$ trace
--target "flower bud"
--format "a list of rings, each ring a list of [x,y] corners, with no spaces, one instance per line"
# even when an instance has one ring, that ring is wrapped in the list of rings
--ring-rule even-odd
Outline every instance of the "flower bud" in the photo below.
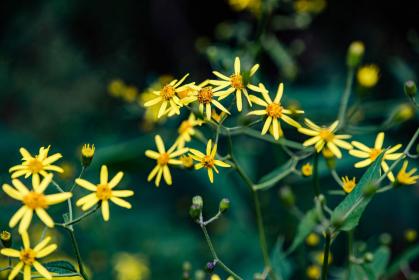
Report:
[[[367,263],[371,263],[374,259],[374,255],[370,252],[366,252],[364,255],[364,261]]]
[[[351,68],[354,68],[359,65],[361,61],[364,54],[365,50],[364,44],[360,41],[355,41],[351,43],[348,49],[347,56],[347,66]]]
[[[395,108],[392,114],[391,119],[393,121],[397,123],[401,123],[413,118],[415,115],[415,109],[412,104],[407,103],[403,103],[405,104],[401,104]]]
[[[290,207],[294,206],[295,202],[295,197],[290,187],[286,186],[283,186],[283,187],[279,189],[279,196],[280,200],[286,208],[290,208]]]
[[[197,205],[193,204],[190,206],[189,213],[189,214],[193,220],[197,220],[200,216],[202,209],[202,208]]]
[[[365,197],[369,197],[375,194],[378,188],[377,185],[374,184],[370,184],[363,188],[362,192]]]
[[[197,270],[195,273],[195,279],[198,280],[205,280],[205,276],[206,276],[205,272],[202,270]]]
[[[406,95],[410,98],[415,98],[417,90],[417,88],[415,82],[411,80],[407,81],[406,81],[404,85],[404,91]]]
[[[81,150],[82,162],[83,167],[88,167],[91,163],[94,156],[95,150],[95,146],[93,145],[90,146],[90,144],[84,144]]]
[[[208,273],[212,273],[214,270],[216,266],[216,262],[215,261],[211,261],[207,263],[206,266],[206,270]]]
[[[230,206],[230,202],[229,199],[225,198],[224,198],[220,201],[219,206],[219,210],[222,214],[223,213],[228,210]]]
[[[386,233],[382,233],[379,237],[379,240],[382,245],[390,245],[390,244],[392,240],[392,238],[390,234]]]
[[[198,208],[202,210],[203,206],[203,200],[201,196],[194,196],[192,199],[192,205],[196,205]]]
[[[0,234],[1,243],[2,243],[5,248],[10,248],[12,244],[12,236],[10,232],[3,230]]]

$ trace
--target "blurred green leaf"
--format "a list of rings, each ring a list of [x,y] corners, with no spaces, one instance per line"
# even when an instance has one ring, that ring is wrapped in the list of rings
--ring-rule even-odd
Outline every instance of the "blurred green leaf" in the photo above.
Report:
[[[280,166],[276,168],[272,171],[261,178],[258,184],[257,184],[253,187],[258,190],[266,190],[272,187],[281,180],[291,173],[297,161],[295,159],[291,158],[285,164]]]
[[[77,271],[72,264],[67,261],[54,261],[52,262],[44,263],[45,268],[50,272],[62,275],[71,274],[77,273]]]
[[[272,265],[272,267],[275,273],[280,276],[280,279],[287,280],[285,279],[290,279],[292,271],[292,267],[290,261],[286,259],[286,254],[283,249],[284,239],[279,237],[271,253]]]
[[[369,266],[374,274],[375,275],[375,279],[379,279],[383,274],[387,266],[390,259],[390,249],[386,246],[380,246],[374,253],[374,257],[373,261],[369,264]]]
[[[310,209],[305,215],[298,226],[297,233],[291,245],[287,251],[287,254],[289,254],[297,248],[304,240],[314,229],[317,224],[318,217],[316,209]]]
[[[394,260],[393,262],[388,268],[386,272],[386,277],[390,277],[397,273],[403,266],[409,263],[418,257],[419,257],[419,244],[416,245],[408,249]]]

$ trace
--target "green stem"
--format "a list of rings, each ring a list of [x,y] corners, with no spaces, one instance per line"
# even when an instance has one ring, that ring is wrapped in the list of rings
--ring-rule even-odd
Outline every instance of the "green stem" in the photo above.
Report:
[[[85,218],[96,212],[100,207],[100,205],[98,205],[98,206],[92,209],[78,217],[65,223],[61,224],[56,223],[55,225],[60,226],[65,228],[75,224],[79,222]]]
[[[325,243],[323,257],[324,255],[323,261],[321,277],[322,280],[327,280],[328,268],[329,260],[329,256],[331,241],[331,234],[329,230],[327,230],[326,233]]]
[[[344,127],[346,118],[346,114],[348,106],[348,104],[351,92],[355,70],[354,68],[349,68],[348,71],[345,88],[341,100],[341,102],[338,115],[338,119],[339,123],[338,128]]]
[[[77,179],[80,179],[82,176],[86,168],[87,167],[83,166],[82,167],[81,171]],[[75,183],[76,180],[74,180],[74,182],[72,186],[69,191],[70,192],[72,192],[74,189],[76,185],[76,181]]]
[[[69,216],[69,220],[72,220],[73,218],[73,212],[72,208],[71,197],[67,199],[67,203]],[[53,180],[52,181],[52,182],[59,192],[64,193],[65,191],[61,188],[59,184]]]
[[[348,264],[347,279],[350,279],[350,275],[351,267],[350,269],[351,263],[351,259],[353,255],[353,246],[354,230],[351,230],[347,232],[348,248]]]
[[[80,274],[82,275],[85,280],[87,280],[89,279],[84,269],[84,267],[82,261],[80,252],[76,238],[73,229],[67,228],[70,235],[73,248],[75,252],[79,269]]]
[[[319,153],[315,152],[314,154],[313,161],[313,172],[312,176],[313,180],[313,189],[316,197],[320,195],[319,180],[318,175],[318,169]]]

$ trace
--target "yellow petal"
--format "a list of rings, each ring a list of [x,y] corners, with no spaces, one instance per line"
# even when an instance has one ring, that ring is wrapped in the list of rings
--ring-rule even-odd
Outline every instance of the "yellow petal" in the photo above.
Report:
[[[241,69],[240,61],[239,57],[236,57],[235,59],[234,66],[234,70],[235,74],[240,74],[240,67]]]
[[[104,220],[107,221],[109,220],[110,213],[109,212],[109,202],[105,200],[103,201],[102,202],[102,206],[101,204],[102,211],[102,215]]]
[[[56,244],[52,244],[40,250],[37,254],[37,258],[42,258],[50,254],[56,250],[57,249],[57,245]]]
[[[49,236],[45,238],[40,242],[33,248],[34,251],[39,252],[41,250],[50,242],[51,238],[50,236]]]
[[[24,204],[15,214],[14,214],[10,220],[9,225],[12,228],[20,221],[28,209]]]
[[[104,185],[108,183],[108,169],[106,165],[102,165],[100,173],[100,182],[103,186]]]
[[[132,207],[130,203],[124,200],[117,197],[111,197],[110,200],[114,203],[121,207],[129,209],[131,209],[131,207]]]
[[[375,141],[374,148],[377,149],[381,149],[383,145],[384,139],[384,132],[379,132],[377,136]]]
[[[120,172],[117,173],[108,184],[108,186],[111,190],[112,189],[117,185],[119,184],[123,177],[124,173],[120,171]]]
[[[39,263],[40,262],[35,261],[33,264],[33,265],[38,272],[44,277],[47,279],[52,279],[52,276],[44,266]]]
[[[21,270],[24,264],[22,263],[24,262],[18,262],[12,270],[9,275],[8,279],[11,280],[15,278]]]
[[[33,214],[33,210],[28,208],[26,209],[28,209],[23,216],[20,222],[19,227],[19,233],[22,234],[27,231],[31,222]]]
[[[3,184],[2,188],[5,193],[11,197],[16,200],[22,200],[24,196],[15,189],[9,185],[7,184]]]
[[[97,186],[83,179],[78,178],[78,179],[75,180],[76,184],[88,190],[96,192],[95,191],[97,190]]]
[[[45,197],[47,201],[48,205],[51,205],[60,203],[72,197],[72,193],[68,192],[64,193],[59,193],[55,194],[47,195]]]
[[[165,182],[169,185],[172,185],[172,178],[170,172],[170,171],[167,165],[166,164],[163,168],[163,174]]]
[[[129,197],[135,194],[134,193],[134,192],[130,190],[118,190],[116,191],[112,191],[112,195],[116,197]]]
[[[5,249],[1,249],[0,253],[3,255],[10,257],[20,257],[20,251],[10,248],[3,248]]]
[[[369,158],[362,161],[358,162],[354,165],[357,168],[362,168],[367,166],[371,164],[372,162],[373,161]]]
[[[37,208],[35,211],[38,216],[45,225],[51,228],[54,227],[54,223],[52,219],[46,211],[42,208]]]

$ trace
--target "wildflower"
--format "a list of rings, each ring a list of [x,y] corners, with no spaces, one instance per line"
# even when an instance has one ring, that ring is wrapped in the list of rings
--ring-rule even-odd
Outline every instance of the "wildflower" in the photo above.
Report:
[[[318,153],[326,147],[338,158],[341,158],[342,156],[341,152],[338,147],[346,149],[352,149],[352,146],[347,142],[342,140],[352,137],[349,135],[335,135],[335,131],[339,123],[340,122],[336,121],[328,127],[321,127],[306,118],[304,123],[310,128],[304,128],[302,127],[298,129],[299,132],[313,137],[303,143],[304,146],[309,146],[313,145]]]
[[[309,163],[307,163],[302,166],[301,171],[303,175],[303,176],[308,177],[312,175],[313,171],[313,166]]]
[[[306,240],[306,244],[310,246],[315,246],[319,244],[320,240],[320,238],[318,234],[314,233],[310,233],[307,237]]]
[[[42,147],[39,150],[39,155],[33,156],[23,147],[19,150],[23,158],[22,159],[23,163],[19,165],[14,166],[9,169],[9,172],[12,173],[11,176],[14,179],[24,175],[26,179],[27,178],[32,175],[32,180],[39,181],[40,179],[39,174],[46,177],[51,170],[56,172],[63,173],[63,169],[60,167],[52,164],[63,156],[59,153],[55,153],[54,155],[48,156],[50,146],[46,147],[48,148]]]
[[[417,236],[417,231],[413,229],[407,229],[404,234],[405,235],[405,239],[409,242],[412,242],[416,240]]]
[[[404,122],[411,119],[415,116],[415,107],[412,105],[408,103],[403,103],[396,107],[392,115],[392,119],[397,122]]]
[[[178,81],[176,79],[165,85],[162,89],[157,91],[153,91],[154,96],[156,97],[144,103],[144,107],[150,107],[157,104],[161,104],[160,105],[158,113],[158,119],[164,115],[168,114],[170,115],[175,114],[179,115],[180,113],[179,108],[183,106],[179,98],[175,93],[183,91],[186,87],[190,85],[190,84],[185,85],[181,85],[189,74],[187,74],[182,78]],[[166,110],[168,107],[169,106],[169,110]]]
[[[397,184],[404,185],[412,185],[416,183],[419,178],[419,175],[414,175],[418,169],[414,168],[407,172],[408,161],[406,159],[403,163],[402,167],[398,173],[396,179]]]
[[[128,86],[122,91],[121,95],[122,99],[126,102],[128,102],[130,103],[135,101],[138,95],[138,91],[136,87],[132,86]]]
[[[31,280],[31,275],[32,267],[34,267],[36,271],[44,277],[48,279],[52,279],[52,275],[37,259],[43,258],[49,255],[57,249],[57,244],[48,244],[52,238],[47,237],[40,242],[33,248],[31,248],[30,243],[29,237],[26,231],[21,234],[23,244],[23,248],[21,250],[17,250],[10,248],[1,249],[0,253],[8,257],[19,258],[19,261],[14,267],[11,271],[8,278],[10,280],[14,279],[23,268],[23,280]]]
[[[100,173],[100,183],[96,185],[86,180],[78,178],[74,182],[81,187],[94,192],[81,198],[75,204],[84,211],[88,210],[96,204],[100,202],[103,219],[108,222],[109,218],[109,200],[119,206],[129,209],[131,208],[131,204],[120,197],[129,197],[134,195],[134,192],[130,190],[113,190],[119,183],[123,177],[123,172],[119,172],[110,180],[108,180],[108,169],[106,165],[102,165]]]
[[[364,87],[369,88],[370,88],[376,85],[379,79],[379,69],[377,65],[371,64],[363,66],[358,70],[357,75],[357,79],[359,84]]]
[[[197,86],[196,85],[196,90],[191,93],[191,95],[182,99],[182,104],[188,104],[197,101],[199,104],[199,110],[201,114],[205,114],[207,119],[210,120],[212,111],[211,104],[225,113],[230,114],[230,112],[218,101],[214,99],[214,96],[217,96],[219,88],[218,90],[210,86],[205,86],[208,82],[204,82]]]
[[[54,223],[52,219],[45,210],[51,205],[57,204],[69,199],[73,194],[69,192],[45,195],[44,192],[52,180],[53,174],[47,174],[40,183],[39,179],[32,180],[32,184],[33,190],[29,190],[20,180],[16,179],[12,180],[13,187],[7,184],[2,186],[4,192],[14,199],[22,202],[23,206],[10,218],[9,226],[13,228],[20,220],[19,229],[19,233],[26,232],[31,222],[34,211],[44,224],[49,227],[54,227]]]
[[[90,146],[90,144],[84,144],[81,150],[82,161],[82,165],[85,167],[88,167],[91,163],[92,160],[94,156],[95,150],[95,146],[93,145]]]
[[[253,13],[257,15],[260,11],[261,7],[261,0],[229,0],[229,5],[236,11],[242,11],[246,9]]]
[[[180,161],[181,161],[183,166],[186,168],[191,168],[193,165],[193,158],[191,156],[187,155],[183,155],[180,157]]]
[[[341,178],[342,180],[343,185],[342,187],[346,193],[350,193],[356,186],[356,178],[354,177],[351,179],[347,178],[349,177],[347,176]]]
[[[146,181],[151,181],[155,176],[155,185],[159,186],[163,174],[163,176],[165,181],[168,185],[172,185],[172,179],[170,171],[168,165],[182,165],[182,161],[175,158],[187,152],[189,150],[186,148],[182,148],[175,151],[177,145],[176,143],[172,146],[166,151],[162,138],[158,135],[155,136],[155,141],[158,151],[147,150],[144,154],[148,157],[156,160],[157,164],[150,173]]]
[[[326,5],[326,1],[324,0],[296,0],[294,4],[295,10],[299,13],[319,13],[321,12],[325,9]]]
[[[352,68],[353,68],[357,67],[360,63],[364,54],[365,50],[365,46],[364,46],[363,42],[359,41],[355,41],[351,43],[348,49],[347,56],[347,65]]]
[[[3,246],[3,247],[7,248],[11,247],[12,241],[12,237],[11,233],[5,230],[4,230],[0,233],[0,237],[1,243]]]
[[[263,95],[263,100],[255,96],[250,96],[250,100],[258,105],[265,107],[265,109],[261,110],[255,110],[248,113],[248,115],[252,115],[265,116],[267,117],[264,124],[261,134],[264,135],[271,126],[273,130],[274,139],[278,140],[280,135],[280,124],[279,119],[297,128],[301,127],[301,125],[287,115],[294,113],[290,110],[288,110],[283,107],[280,102],[282,97],[284,88],[283,83],[280,83],[274,100],[271,99],[268,92],[265,87],[261,84],[257,87],[249,85],[249,89],[250,88],[255,91],[259,91]],[[300,110],[295,111],[300,114],[305,112]]]
[[[213,108],[211,114],[213,120],[217,122],[217,123],[221,123],[220,122],[226,115],[226,113],[222,111],[221,111],[219,115]]]
[[[237,109],[240,113],[242,110],[242,92],[245,96],[250,106],[252,105],[247,89],[251,85],[248,80],[255,74],[259,67],[259,64],[254,65],[250,70],[249,73],[242,73],[241,70],[240,59],[236,56],[234,64],[234,73],[229,77],[217,71],[213,71],[213,74],[222,80],[210,80],[210,84],[218,86],[213,91],[217,91],[217,96],[219,97],[219,101],[227,97],[235,91],[236,97],[236,101]],[[218,93],[218,90],[226,88],[228,86],[228,89]]]
[[[195,164],[195,169],[207,168],[208,176],[209,178],[211,183],[213,183],[213,169],[218,174],[219,172],[216,166],[224,167],[226,168],[231,167],[230,165],[220,160],[215,159],[216,154],[217,150],[217,144],[212,145],[212,140],[210,139],[207,144],[206,150],[206,154],[194,149],[192,149],[188,150],[192,153],[191,156],[194,160],[198,161],[200,163]]]
[[[308,278],[311,279],[320,279],[321,274],[321,270],[319,266],[317,265],[311,265],[307,268],[306,273]]]
[[[377,157],[381,154],[384,140],[384,132],[379,132],[376,137],[374,147],[370,148],[363,144],[357,141],[352,141],[352,145],[359,150],[354,149],[350,150],[349,154],[355,157],[363,158],[363,160],[355,164],[355,168],[361,168],[365,167],[369,165],[376,160]],[[381,164],[383,171],[386,172],[389,170],[389,166],[387,165],[386,160],[396,160],[400,158],[404,153],[394,153],[403,146],[400,144],[398,144],[393,147],[387,150],[384,155]],[[388,172],[387,175],[390,181],[394,182],[394,176],[392,172]]]
[[[326,147],[324,149],[323,147],[322,153],[323,157],[327,159],[328,159],[334,158],[334,155],[332,151]]]
[[[121,280],[142,280],[149,279],[151,273],[148,262],[146,258],[140,255],[136,254],[132,254],[124,252],[121,252],[116,254],[113,258],[114,269],[117,275],[116,279]]]
[[[108,91],[110,94],[111,95],[115,97],[119,97],[121,95],[125,88],[125,85],[123,81],[119,79],[113,79],[108,85]]]

